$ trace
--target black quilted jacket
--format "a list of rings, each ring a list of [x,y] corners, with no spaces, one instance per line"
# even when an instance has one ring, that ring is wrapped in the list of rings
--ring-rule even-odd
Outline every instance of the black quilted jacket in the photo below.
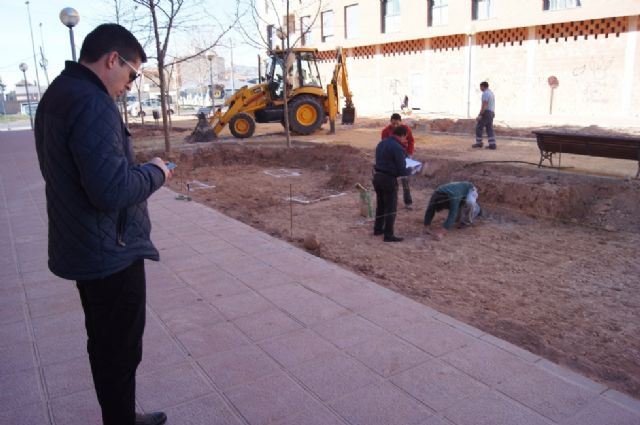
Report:
[[[126,129],[115,103],[100,80],[91,70],[76,62],[67,62],[64,70],[48,88],[38,106],[35,123],[36,148],[41,171],[46,184],[47,209],[49,222],[49,268],[56,276],[73,280],[87,280],[105,277],[122,270],[139,258],[159,260],[159,254],[150,240],[151,225],[146,204],[146,199],[164,183],[164,172],[153,164],[136,165]]]

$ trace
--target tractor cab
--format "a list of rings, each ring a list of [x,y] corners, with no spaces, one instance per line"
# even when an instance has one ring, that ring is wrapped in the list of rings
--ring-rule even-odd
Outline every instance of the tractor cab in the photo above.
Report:
[[[317,50],[313,49],[296,48],[298,49],[292,49],[288,56],[284,51],[277,49],[270,52],[266,78],[271,96],[273,100],[282,100],[284,95],[284,84],[286,79],[289,98],[295,96],[299,88],[314,88],[321,91],[322,87],[315,54]],[[285,79],[285,68],[287,68],[288,72]]]

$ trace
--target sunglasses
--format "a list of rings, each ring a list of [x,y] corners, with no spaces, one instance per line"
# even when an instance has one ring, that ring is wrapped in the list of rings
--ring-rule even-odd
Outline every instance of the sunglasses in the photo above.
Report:
[[[118,57],[120,61],[124,64],[125,64],[131,68],[131,71],[129,75],[129,83],[131,83],[135,80],[140,76],[140,72],[134,67],[118,53]]]

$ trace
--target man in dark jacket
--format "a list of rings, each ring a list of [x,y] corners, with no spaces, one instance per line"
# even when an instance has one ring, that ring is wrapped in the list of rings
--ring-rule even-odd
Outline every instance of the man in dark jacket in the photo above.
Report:
[[[381,140],[391,136],[394,128],[401,126],[405,127],[407,131],[406,142],[403,146],[407,157],[412,158],[414,153],[415,145],[415,141],[413,137],[411,129],[403,123],[400,114],[396,113],[393,113],[390,118],[390,124],[383,129],[381,135]],[[408,175],[401,178],[403,190],[403,200],[406,209],[411,209],[412,205],[412,200],[409,183],[409,177]]]
[[[76,281],[85,315],[85,322],[88,338],[87,347],[96,393],[101,406],[104,425],[158,425],[166,422],[166,415],[160,412],[143,415],[135,414],[135,374],[142,355],[142,339],[145,322],[146,287],[144,259],[159,260],[159,254],[150,240],[151,225],[145,201],[172,175],[161,158],[155,158],[143,165],[136,165],[129,138],[114,99],[126,93],[139,74],[138,69],[146,59],[146,54],[134,35],[117,24],[103,24],[87,35],[81,49],[79,62],[66,62],[65,69],[52,83],[39,103],[35,123],[36,146],[41,172],[45,180],[49,231],[49,268],[56,276]]]
[[[374,235],[384,234],[384,242],[399,242],[404,239],[394,235],[394,226],[397,208],[398,177],[406,176],[408,172],[406,167],[404,146],[407,142],[407,129],[403,126],[398,126],[393,129],[391,136],[382,140],[376,148],[376,157],[374,169],[373,184],[376,194],[377,203],[374,230]]]

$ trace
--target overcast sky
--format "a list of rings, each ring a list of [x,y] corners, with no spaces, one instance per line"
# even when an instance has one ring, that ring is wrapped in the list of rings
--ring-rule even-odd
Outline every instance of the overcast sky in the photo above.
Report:
[[[2,0],[1,14],[3,23],[0,29],[0,77],[6,86],[5,92],[12,91],[16,83],[23,78],[18,66],[22,61],[28,65],[27,76],[28,81],[36,81],[36,76],[29,23],[28,8],[31,14],[31,21],[37,62],[40,63],[40,47],[44,45],[45,56],[48,62],[48,72],[49,80],[53,80],[63,69],[65,60],[71,60],[71,50],[68,29],[60,22],[59,13],[64,7],[73,7],[79,12],[80,21],[73,31],[78,55],[83,40],[87,33],[101,23],[114,21],[113,2],[102,0],[30,0],[27,8],[24,0]],[[260,52],[242,44],[240,36],[234,34],[234,64],[257,66],[256,55]],[[174,49],[179,46],[189,47],[194,36],[201,41],[213,40],[213,26],[206,22],[203,26],[202,34],[190,35],[177,33],[170,44]],[[204,0],[211,6],[206,9],[223,21],[234,8],[235,0]],[[217,53],[225,57],[225,63],[229,64],[229,49],[219,48]],[[42,68],[38,65],[38,72],[41,85],[46,85],[46,77]],[[153,49],[147,48],[147,54],[155,56]],[[204,21],[211,21],[204,16]]]

